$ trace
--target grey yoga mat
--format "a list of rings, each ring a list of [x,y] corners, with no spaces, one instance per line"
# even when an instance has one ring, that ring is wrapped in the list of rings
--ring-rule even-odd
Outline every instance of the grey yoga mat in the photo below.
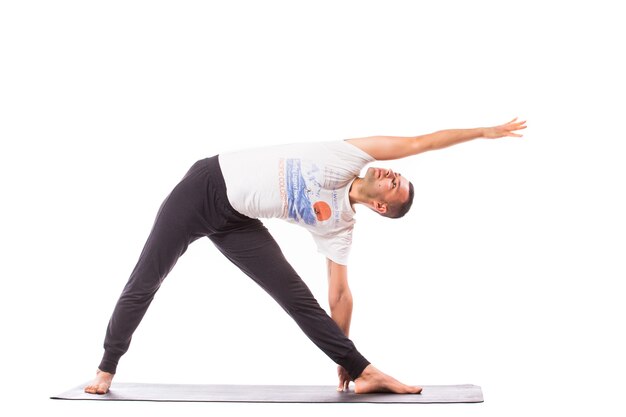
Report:
[[[78,400],[150,401],[187,402],[250,402],[289,403],[474,403],[483,402],[481,386],[471,385],[424,385],[421,394],[391,394],[387,393],[365,394],[355,394],[353,390],[346,392],[337,392],[335,386],[279,385],[219,385],[175,384],[123,383],[114,383],[108,394],[100,395],[84,393],[83,389],[89,383],[87,382],[51,398],[55,399]]]

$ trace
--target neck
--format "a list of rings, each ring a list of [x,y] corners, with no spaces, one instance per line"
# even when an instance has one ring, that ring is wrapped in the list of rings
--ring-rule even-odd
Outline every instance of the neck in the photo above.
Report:
[[[364,194],[362,189],[363,183],[363,178],[357,177],[353,182],[350,188],[349,193],[349,197],[350,203],[353,207],[356,204],[365,204],[368,202]]]

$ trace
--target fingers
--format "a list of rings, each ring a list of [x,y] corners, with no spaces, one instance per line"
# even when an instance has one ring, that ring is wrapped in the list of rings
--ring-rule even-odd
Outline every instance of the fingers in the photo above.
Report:
[[[518,119],[516,116],[515,118],[508,122],[503,125],[504,126],[508,126],[513,124],[516,126],[521,126],[525,124],[526,122],[526,120],[515,123],[514,122]]]
[[[513,123],[516,119],[517,121],[517,117],[516,117],[510,121],[504,124],[507,125]]]
[[[518,118],[516,117],[510,122],[506,125],[506,129],[508,132],[504,135],[511,137],[522,137],[523,135],[513,132],[520,130],[525,129],[528,127],[525,125],[526,121],[525,120],[520,122],[514,123],[513,122]]]
[[[337,389],[337,391],[348,391],[349,384],[350,380],[348,375],[341,373],[339,376],[339,383]]]
[[[351,380],[350,376],[344,368],[340,366],[337,367],[337,368],[339,380],[339,385],[338,383],[337,391],[348,391],[349,389],[349,384]]]
[[[525,129],[526,127],[525,125],[521,124],[517,124],[510,126],[506,129],[507,131],[507,133],[514,134],[515,134],[514,132]]]
[[[348,391],[349,383],[349,381],[347,380],[341,380],[337,388],[337,391]]]

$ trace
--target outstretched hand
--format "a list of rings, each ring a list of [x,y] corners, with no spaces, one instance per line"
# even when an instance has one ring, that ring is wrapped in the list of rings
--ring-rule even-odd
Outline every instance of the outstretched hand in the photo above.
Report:
[[[349,382],[352,380],[349,374],[348,373],[342,366],[338,365],[337,367],[337,371],[339,379],[339,383],[337,389],[337,391],[348,391]]]
[[[517,117],[509,122],[502,125],[492,127],[484,128],[483,137],[491,139],[505,137],[522,137],[523,135],[514,132],[520,130],[527,128],[526,124],[525,126],[526,121],[516,122]]]

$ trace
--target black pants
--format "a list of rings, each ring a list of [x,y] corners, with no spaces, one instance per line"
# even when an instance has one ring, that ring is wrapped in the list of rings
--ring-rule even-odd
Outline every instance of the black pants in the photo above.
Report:
[[[344,367],[353,378],[357,378],[369,363],[358,351],[337,325],[319,305],[306,285],[284,257],[279,247],[261,221],[239,214],[230,204],[227,198],[226,190],[217,155],[197,161],[167,197],[159,209],[153,227],[136,265],[117,303],[107,328],[104,344],[105,353],[99,367],[103,371],[115,373],[119,359],[128,350],[133,333],[139,324],[161,284],[190,243],[206,235],[224,255],[272,296],[293,319],[311,340],[334,361]]]

